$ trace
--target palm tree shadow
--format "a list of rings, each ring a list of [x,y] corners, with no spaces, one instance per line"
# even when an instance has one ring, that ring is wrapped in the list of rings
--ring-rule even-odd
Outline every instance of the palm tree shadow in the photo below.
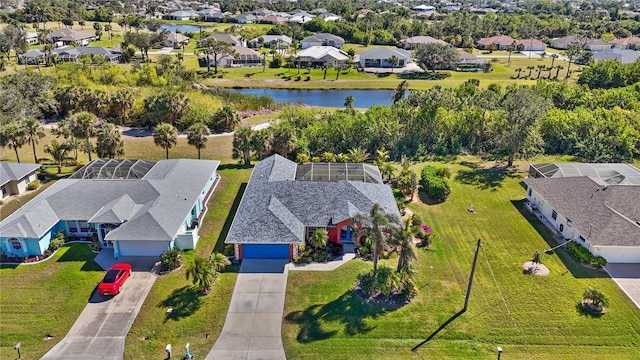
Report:
[[[286,315],[285,320],[300,326],[300,330],[297,336],[298,343],[309,343],[330,338],[337,334],[339,330],[325,331],[322,324],[324,322],[339,322],[344,324],[344,331],[347,335],[352,336],[362,333],[366,333],[376,328],[378,326],[367,326],[366,319],[375,319],[387,312],[387,310],[364,303],[354,290],[349,290],[333,301],[325,304],[316,304],[311,306],[304,310],[292,312]]]
[[[174,290],[167,298],[163,300],[157,305],[158,307],[172,309],[171,311],[167,311],[163,322],[167,322],[168,320],[172,320],[176,321],[189,316],[196,312],[202,306],[202,300],[199,292],[193,287],[189,286],[185,286]]]

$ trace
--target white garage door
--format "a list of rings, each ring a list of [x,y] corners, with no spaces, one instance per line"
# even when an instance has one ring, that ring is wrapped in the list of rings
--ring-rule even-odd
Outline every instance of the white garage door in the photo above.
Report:
[[[169,243],[162,241],[119,241],[120,256],[160,256],[163,252],[169,248]]]

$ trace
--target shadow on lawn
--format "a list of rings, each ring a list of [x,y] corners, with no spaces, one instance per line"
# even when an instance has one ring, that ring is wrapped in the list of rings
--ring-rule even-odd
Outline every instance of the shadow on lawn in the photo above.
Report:
[[[56,261],[59,262],[84,262],[81,268],[82,271],[104,271],[93,259],[97,255],[90,251],[89,245],[85,243],[78,243],[76,244],[72,244],[64,245],[69,247],[65,253]]]
[[[568,271],[576,278],[606,278],[610,276],[602,269],[596,269],[584,266],[573,257],[565,248],[561,247],[562,248],[555,249],[551,255],[543,255],[546,256],[552,256],[557,255],[567,268],[567,272],[560,275],[565,275]],[[521,213],[536,230],[539,234],[546,242],[550,249],[560,244],[554,237],[554,235],[551,231],[535,214],[530,212],[526,209],[524,200],[511,200],[512,205]],[[547,249],[539,249],[543,251]]]
[[[228,215],[222,228],[214,248],[214,252],[223,252],[225,246],[224,242],[229,231],[234,218],[248,183],[242,183],[239,188],[235,198],[228,213]]]
[[[366,333],[376,328],[376,326],[368,326],[364,320],[375,319],[387,312],[386,310],[366,304],[362,300],[353,290],[349,290],[334,301],[323,305],[318,304],[313,305],[302,311],[292,312],[286,315],[285,319],[290,322],[301,326],[297,338],[300,343],[307,343],[327,339],[335,336],[338,332],[337,330],[329,331],[322,330],[322,322],[333,322],[337,321],[344,324],[344,331],[347,335],[351,336],[362,333]]]
[[[197,311],[201,307],[202,303],[201,295],[199,293],[194,287],[188,286],[184,286],[184,287],[174,290],[167,298],[160,302],[157,306],[163,308],[169,308],[174,309],[170,312],[167,312],[163,322],[167,322],[168,320],[172,320],[176,321],[182,318],[188,317]]]
[[[498,187],[502,187],[502,183],[507,177],[511,178],[520,176],[516,168],[500,166],[495,166],[488,168],[482,168],[475,165],[470,169],[458,171],[455,177],[456,180],[464,184],[470,185],[474,185],[478,188],[484,190],[488,189],[497,190]]]

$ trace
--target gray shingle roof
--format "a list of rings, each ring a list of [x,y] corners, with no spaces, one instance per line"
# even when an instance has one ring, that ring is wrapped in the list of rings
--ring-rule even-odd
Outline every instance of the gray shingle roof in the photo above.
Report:
[[[141,179],[135,180],[115,179],[111,180],[97,179],[64,179],[57,182],[0,223],[0,232],[5,236],[39,238],[60,220],[74,220],[123,223],[108,234],[105,240],[161,240],[170,241],[174,238],[199,197],[204,186],[219,165],[218,161],[183,159],[159,160],[152,169]]]
[[[345,42],[343,38],[329,33],[319,33],[303,38],[301,42],[316,42],[333,41],[337,43],[343,43]]]
[[[632,185],[608,185],[604,191],[603,181],[589,177],[583,176],[581,177],[547,178],[528,178],[523,181],[532,188],[550,204],[558,213],[571,220],[574,227],[584,236],[588,236],[591,226],[591,234],[588,241],[595,246],[640,246],[640,226],[635,222],[640,220],[640,186]]]
[[[364,52],[360,54],[360,59],[388,59],[392,57],[390,56],[395,56],[399,59],[408,60],[412,58],[411,53],[408,51],[403,49],[380,47],[376,47],[378,48],[373,48]]]
[[[0,186],[4,185],[10,181],[17,181],[22,179],[40,168],[40,164],[18,163],[4,162],[0,162]]]
[[[274,155],[259,162],[255,167],[236,214],[225,242],[230,243],[304,243],[305,227],[316,226],[327,226],[330,222],[334,224],[348,219],[359,213],[367,214],[375,203],[382,205],[386,212],[399,216],[398,209],[390,187],[381,183],[369,183],[354,181],[294,181],[297,164],[278,155]]]

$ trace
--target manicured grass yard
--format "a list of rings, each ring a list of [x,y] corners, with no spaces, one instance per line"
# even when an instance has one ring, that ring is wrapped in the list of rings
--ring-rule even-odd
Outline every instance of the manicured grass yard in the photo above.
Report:
[[[283,339],[288,359],[364,359],[379,358],[410,359],[495,358],[497,345],[502,347],[509,359],[563,359],[594,358],[637,359],[640,342],[640,312],[604,272],[584,268],[570,260],[565,265],[557,255],[544,255],[544,263],[552,270],[549,277],[523,276],[521,266],[536,250],[548,248],[549,233],[536,218],[521,213],[524,190],[519,183],[525,172],[505,171],[502,167],[491,168],[475,158],[465,157],[446,164],[455,172],[451,180],[452,192],[448,201],[432,206],[419,201],[410,206],[434,231],[436,238],[431,249],[419,249],[419,259],[416,263],[420,293],[411,304],[399,310],[386,312],[363,304],[351,291],[358,273],[371,270],[371,264],[356,260],[331,273],[290,272],[284,314]],[[483,241],[468,311],[450,324],[432,340],[414,352],[410,350],[425,339],[451,316],[461,310],[476,242],[479,237]],[[595,286],[610,296],[610,307],[603,317],[595,318],[577,313],[575,306],[587,286]],[[466,209],[472,204],[476,211],[470,214]]]
[[[209,202],[209,209],[200,232],[201,237],[195,251],[189,251],[184,255],[185,266],[181,269],[171,273],[159,276],[144,303],[126,339],[125,352],[125,359],[158,358],[164,355],[164,349],[167,343],[173,344],[175,356],[178,356],[187,342],[191,343],[191,352],[202,360],[212,347],[223,326],[237,274],[237,267],[232,267],[220,275],[219,281],[209,295],[202,297],[191,287],[191,282],[185,279],[185,270],[195,254],[207,257],[213,250],[222,251],[223,242],[240,199],[242,183],[247,182],[251,173],[251,168],[236,169],[232,164],[228,169],[219,170],[222,179]],[[174,309],[170,315],[165,312],[168,308]]]
[[[71,244],[61,248],[53,257],[46,262],[34,265],[9,266],[5,265],[0,270],[0,359],[15,359],[17,354],[13,348],[19,341],[22,345],[21,356],[25,359],[38,359],[64,337],[86,305],[95,288],[104,275],[103,270],[93,261],[94,255],[87,244]],[[54,337],[48,341],[42,340],[47,334]]]

